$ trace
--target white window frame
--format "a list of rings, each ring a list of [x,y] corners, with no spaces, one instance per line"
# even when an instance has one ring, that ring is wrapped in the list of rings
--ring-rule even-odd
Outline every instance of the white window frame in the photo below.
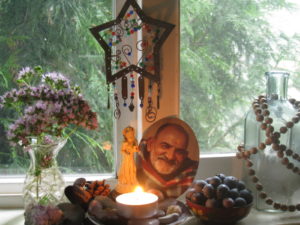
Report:
[[[156,120],[169,116],[175,116],[179,117],[180,110],[180,0],[152,0],[150,1],[143,1],[143,9],[148,16],[168,22],[176,25],[173,31],[164,44],[161,50],[161,92],[160,107]],[[242,167],[242,163],[236,159],[234,153],[228,153],[226,154],[200,154],[200,160],[197,177],[204,178],[220,173],[229,174],[237,177],[241,177]],[[24,180],[24,176],[12,176],[4,178],[0,177],[0,208],[20,208],[23,206],[22,199],[22,189]],[[139,141],[144,130],[148,128],[151,124],[145,120],[145,111],[138,109],[133,113],[123,110],[121,113],[121,118],[117,120],[114,126],[115,133],[114,138],[114,146],[115,152],[118,152],[119,147],[123,139],[121,130],[128,125],[135,127],[138,132],[137,137]],[[116,181],[110,174],[99,174],[99,176],[84,174],[77,175],[65,175],[67,185],[72,184],[75,179],[79,177],[84,177],[90,180],[106,179],[109,184],[113,187]],[[126,0],[114,0],[115,3],[113,9],[116,15],[120,10]],[[117,153],[116,155],[116,162],[119,161]],[[141,0],[137,1],[141,4]]]

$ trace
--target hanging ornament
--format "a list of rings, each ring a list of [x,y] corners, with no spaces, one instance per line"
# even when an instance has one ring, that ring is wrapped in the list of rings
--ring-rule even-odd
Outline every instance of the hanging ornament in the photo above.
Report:
[[[139,92],[140,105],[141,109],[143,107],[144,95],[145,90],[144,89],[144,82],[145,84],[143,76],[139,76],[138,80]]]
[[[115,119],[119,119],[121,115],[121,110],[120,112],[119,105],[118,94],[115,82],[113,82],[114,94],[114,98],[116,106],[115,104],[115,106],[114,115]]]
[[[164,42],[174,27],[172,24],[149,17],[144,13],[135,0],[127,0],[116,19],[112,21],[93,27],[90,30],[93,35],[104,50],[105,51],[106,79],[108,84],[113,82],[122,77],[122,97],[124,101],[123,105],[127,106],[128,91],[125,91],[125,80],[127,84],[127,74],[132,74],[135,72],[140,75],[139,78],[138,85],[142,85],[139,89],[140,106],[143,107],[144,93],[144,78],[148,78],[150,82],[156,82],[159,89],[160,85],[160,50]],[[134,111],[134,106],[133,102],[135,93],[135,83],[134,78],[130,80],[130,100],[129,107],[130,111]],[[143,37],[136,42],[136,33],[140,31]],[[158,90],[157,101],[157,108],[159,108],[159,96],[160,90]],[[152,96],[151,99],[151,107],[149,108],[149,100],[147,109],[153,108],[152,103]],[[115,101],[118,100],[118,96],[115,96]]]
[[[134,94],[135,83],[134,79],[134,75],[132,72],[130,75],[130,84],[131,82],[130,86],[131,90],[130,99],[131,99],[130,101],[129,110],[132,112],[134,110],[134,106],[133,102],[135,93]]]
[[[123,106],[126,107],[127,105],[126,101],[128,97],[128,93],[127,82],[127,78],[128,77],[124,76],[122,78],[122,97],[124,101]]]
[[[154,106],[153,108],[152,93],[153,84],[154,83],[150,82],[148,88],[148,105],[146,109],[145,117],[148,122],[152,122],[156,120],[157,112],[157,110]]]

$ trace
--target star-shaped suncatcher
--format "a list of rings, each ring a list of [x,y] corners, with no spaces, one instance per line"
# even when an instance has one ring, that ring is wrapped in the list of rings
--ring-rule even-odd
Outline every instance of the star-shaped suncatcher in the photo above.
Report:
[[[160,79],[160,48],[174,27],[174,25],[146,16],[135,0],[127,0],[118,16],[115,20],[94,27],[90,29],[91,32],[105,52],[106,76],[107,84],[114,83],[117,79],[122,78],[122,97],[124,100],[124,106],[126,106],[127,92],[127,74],[130,74],[130,79],[131,83],[130,88],[135,88],[133,71],[140,74],[139,81],[139,97],[142,101],[144,97],[144,76],[152,82],[156,82],[159,87]],[[136,40],[137,35],[133,35],[141,31],[140,39]],[[133,89],[129,97],[133,100],[134,97]],[[130,107],[131,103],[128,107],[132,112],[134,107]],[[144,105],[141,102],[141,107]],[[115,101],[117,97],[115,96]]]

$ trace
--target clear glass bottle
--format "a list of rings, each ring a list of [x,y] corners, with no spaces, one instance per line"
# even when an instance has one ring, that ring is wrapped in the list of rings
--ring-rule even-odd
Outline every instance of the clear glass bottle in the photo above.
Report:
[[[287,98],[287,91],[289,74],[285,72],[266,72],[267,88],[266,97],[254,104],[247,114],[245,119],[244,136],[244,142],[245,150],[257,149],[257,154],[251,154],[249,160],[254,164],[249,168],[255,171],[255,174],[249,175],[249,170],[245,168],[244,178],[248,187],[253,191],[255,207],[259,210],[274,212],[289,210],[289,206],[298,204],[300,199],[300,175],[294,167],[300,167],[300,158],[295,156],[300,153],[300,123],[293,122],[293,127],[287,128],[287,123],[299,119],[297,107],[291,103]],[[269,145],[267,139],[273,138],[275,132],[280,133],[279,142],[276,147],[276,141]],[[268,130],[263,128],[272,126],[274,129],[273,133],[268,138]],[[288,164],[284,165],[281,161],[288,159],[290,169],[287,168]],[[266,123],[266,118],[271,118],[273,123],[269,124]],[[286,127],[288,132],[282,133],[279,129]],[[261,193],[266,193],[267,197],[261,199]],[[287,154],[287,149],[292,149],[292,155]],[[261,114],[263,117],[263,121],[259,121],[262,117],[258,118]],[[287,146],[285,151],[282,145]],[[265,203],[268,199],[269,204]],[[293,163],[293,168],[290,167]],[[277,148],[281,145],[280,149]],[[262,190],[256,190],[262,188]]]

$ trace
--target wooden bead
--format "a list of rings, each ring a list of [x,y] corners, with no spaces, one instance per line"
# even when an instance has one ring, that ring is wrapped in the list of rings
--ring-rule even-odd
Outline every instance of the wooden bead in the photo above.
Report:
[[[273,202],[273,208],[276,209],[280,209],[281,205],[279,203],[275,202],[274,204]]]
[[[298,123],[299,122],[299,118],[298,117],[294,117],[293,119],[292,117],[292,122],[294,123]]]
[[[245,159],[249,158],[251,154],[251,151],[245,151],[244,154]]]
[[[282,162],[283,165],[287,165],[289,163],[289,159],[285,157],[286,158],[283,158],[281,162]]]
[[[278,138],[276,139],[280,138],[280,133],[278,132],[274,132],[273,135],[273,137]]]
[[[254,106],[252,106],[254,110],[260,107],[260,105],[256,103],[254,104],[252,105]]]
[[[287,156],[291,156],[293,153],[294,152],[290,149],[289,149],[285,151]]]
[[[259,95],[258,98],[258,100],[265,99],[265,95]]]
[[[261,125],[261,129],[264,130],[268,129],[267,128],[267,124],[266,123],[262,123]]]
[[[292,157],[294,157],[292,158],[298,160],[299,159],[299,155],[296,153],[294,153]]]
[[[249,169],[249,172],[248,172],[250,176],[256,175],[255,174],[255,170],[251,169]]]
[[[294,167],[293,170],[294,173],[298,173],[299,172],[299,168],[298,167]]]
[[[292,128],[294,124],[294,123],[290,121],[291,122],[287,122],[286,125],[287,128]]]
[[[273,142],[271,138],[267,138],[265,142],[266,145],[271,145],[272,143]]]
[[[293,212],[296,210],[296,206],[294,205],[289,205],[288,207],[288,211]]]
[[[287,127],[281,127],[280,129],[280,133],[282,133],[283,134],[287,132]]]
[[[264,150],[266,147],[265,143],[260,143],[258,148],[261,150]]]
[[[256,154],[258,151],[258,149],[254,147],[254,148],[251,149],[251,153],[254,154]]]
[[[262,122],[264,119],[265,118],[261,115],[257,115],[256,118],[256,119],[258,122]]]
[[[255,109],[255,114],[257,115],[261,115],[262,111],[261,109]]]
[[[277,144],[273,144],[272,147],[272,148],[274,151],[278,151],[280,148],[281,147]]]
[[[268,124],[272,124],[273,120],[273,119],[269,117],[265,119],[265,122]]]
[[[267,198],[269,199],[266,199],[266,203],[269,205],[272,205],[273,204],[273,200],[271,198]]]
[[[240,152],[244,150],[244,146],[243,145],[239,145],[237,148],[238,151]]]
[[[262,116],[269,116],[270,115],[270,111],[268,110],[264,110],[262,114],[264,115]]]
[[[266,101],[266,99],[265,98],[261,98],[260,100],[259,98],[259,103],[260,103],[267,106],[268,108],[268,105],[263,103],[267,102]]]
[[[279,133],[285,134],[287,131],[287,127],[280,127],[279,131],[281,132]]]
[[[266,130],[266,132],[271,133],[274,131],[274,127],[272,126],[268,126]]]
[[[286,150],[286,146],[282,144],[280,146],[280,151],[285,151]]]
[[[283,158],[284,156],[284,152],[281,150],[280,149],[277,153],[277,155],[279,158]]]
[[[257,183],[259,180],[257,176],[253,176],[252,178],[252,182],[255,183]]]
[[[256,189],[259,191],[263,190],[263,185],[259,183],[256,184]]]
[[[264,103],[261,105],[262,110],[263,109],[267,109],[268,108],[268,104]]]
[[[259,194],[260,198],[265,199],[267,196],[268,195],[264,192],[262,192]]]
[[[252,161],[248,160],[247,159],[247,164],[246,162],[247,167],[252,167],[253,165]]]
[[[282,204],[280,208],[282,211],[287,211],[287,206],[283,204]]]
[[[290,163],[287,164],[287,169],[291,169],[291,171],[294,167],[294,164],[290,162]]]
[[[300,211],[300,204],[297,204],[296,207],[297,210]]]

